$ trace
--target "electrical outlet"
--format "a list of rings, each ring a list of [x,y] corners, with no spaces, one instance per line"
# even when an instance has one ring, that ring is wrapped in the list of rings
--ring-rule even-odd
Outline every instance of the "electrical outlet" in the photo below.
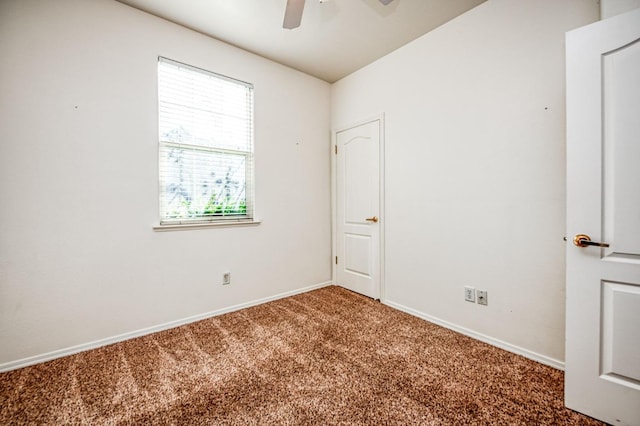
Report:
[[[471,302],[474,303],[475,301],[475,290],[474,288],[469,286],[465,286],[464,288],[465,292],[465,301]]]
[[[231,277],[230,272],[225,272],[223,275],[223,279],[222,284],[225,285],[229,285],[231,282]]]
[[[488,295],[486,290],[477,290],[477,303],[481,305],[488,305]]]

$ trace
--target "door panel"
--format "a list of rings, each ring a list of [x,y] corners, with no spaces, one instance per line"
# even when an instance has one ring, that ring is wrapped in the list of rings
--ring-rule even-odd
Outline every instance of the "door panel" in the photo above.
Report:
[[[640,384],[640,363],[638,347],[628,343],[637,342],[639,331],[636,327],[640,322],[640,284],[614,283],[604,281],[603,285],[602,336],[602,369],[601,374],[609,378],[624,381],[626,385],[632,388]]]
[[[340,133],[338,141],[339,149],[339,157],[343,155],[344,171],[343,179],[345,194],[344,200],[345,206],[345,222],[353,224],[367,224],[365,219],[373,213],[377,212],[375,188],[373,188],[371,176],[374,172],[373,167],[375,159],[375,140],[365,134],[353,136],[354,131],[367,129],[356,128],[346,133]]]
[[[605,218],[604,237],[616,243],[607,251],[607,255],[627,255],[640,262],[640,191],[637,184],[640,180],[640,142],[632,143],[626,142],[640,139],[640,84],[638,74],[640,67],[640,39],[603,56],[603,130],[604,168],[603,172],[605,196],[603,213]]]
[[[572,31],[567,34],[567,232],[570,237],[567,247],[565,388],[565,404],[571,408],[614,425],[640,425],[640,104],[640,9]],[[588,234],[594,241],[606,243],[608,247],[591,246],[572,243],[573,235]]]
[[[380,297],[380,192],[380,120],[374,120],[336,133],[337,152],[336,157],[336,245],[337,255],[336,278],[337,284],[354,291],[376,299]]]
[[[350,272],[359,274],[366,277],[371,277],[371,236],[365,235],[345,234],[345,251],[348,255],[344,256],[345,270]]]

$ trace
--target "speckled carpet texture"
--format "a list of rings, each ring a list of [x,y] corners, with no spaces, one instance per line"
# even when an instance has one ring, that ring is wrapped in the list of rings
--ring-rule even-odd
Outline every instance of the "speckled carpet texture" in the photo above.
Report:
[[[26,368],[0,374],[0,425],[47,424],[114,425],[118,424],[249,425],[596,425],[601,423],[564,408],[562,372],[432,324],[338,287],[328,287]]]

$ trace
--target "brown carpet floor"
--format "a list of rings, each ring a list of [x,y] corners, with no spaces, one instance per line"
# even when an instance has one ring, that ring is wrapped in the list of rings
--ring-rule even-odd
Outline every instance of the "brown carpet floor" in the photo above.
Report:
[[[563,407],[563,376],[562,372],[424,321],[337,287],[329,287],[29,367],[0,374],[0,425],[29,424],[82,424],[97,425],[132,424],[319,425],[342,424],[377,425],[406,424],[429,425],[596,425],[602,424]]]

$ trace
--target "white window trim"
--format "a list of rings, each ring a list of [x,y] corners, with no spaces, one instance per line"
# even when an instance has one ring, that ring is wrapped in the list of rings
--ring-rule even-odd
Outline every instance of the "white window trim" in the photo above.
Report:
[[[191,230],[212,228],[231,227],[244,227],[261,225],[262,221],[258,219],[248,220],[222,220],[215,222],[210,221],[199,223],[194,223],[162,224],[164,225],[158,224],[153,226],[153,230],[157,232]]]

